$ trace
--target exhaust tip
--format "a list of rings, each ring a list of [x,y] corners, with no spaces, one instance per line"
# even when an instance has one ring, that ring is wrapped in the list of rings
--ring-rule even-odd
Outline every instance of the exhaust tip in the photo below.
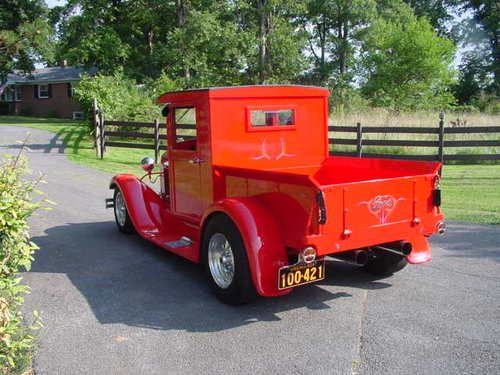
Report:
[[[412,250],[412,244],[409,242],[403,242],[401,245],[401,251],[404,256],[409,256]]]
[[[436,232],[441,235],[442,235],[446,232],[447,228],[446,224],[442,221],[438,223],[436,227]]]

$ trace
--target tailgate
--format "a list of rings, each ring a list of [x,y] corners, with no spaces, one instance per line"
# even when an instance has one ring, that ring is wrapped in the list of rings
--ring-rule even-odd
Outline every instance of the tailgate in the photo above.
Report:
[[[335,246],[337,251],[346,250],[379,244],[404,239],[417,233],[432,232],[433,228],[425,228],[424,225],[433,226],[435,222],[435,209],[432,203],[433,175],[428,175],[410,177],[401,177],[389,179],[364,181],[328,186],[322,188],[328,219],[322,229],[322,233],[334,238],[338,245]]]

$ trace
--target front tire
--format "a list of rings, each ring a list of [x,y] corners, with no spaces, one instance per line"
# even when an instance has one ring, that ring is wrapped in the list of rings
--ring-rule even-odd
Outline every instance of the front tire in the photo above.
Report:
[[[114,200],[114,209],[115,221],[120,232],[128,234],[134,233],[134,228],[128,213],[123,196],[119,188],[115,188],[114,193],[113,202]]]
[[[214,292],[217,298],[222,302],[229,305],[237,305],[250,302],[255,299],[257,295],[251,277],[251,273],[249,268],[247,255],[240,232],[230,218],[223,214],[216,214],[208,223],[204,232],[202,245],[203,259],[209,285]]]

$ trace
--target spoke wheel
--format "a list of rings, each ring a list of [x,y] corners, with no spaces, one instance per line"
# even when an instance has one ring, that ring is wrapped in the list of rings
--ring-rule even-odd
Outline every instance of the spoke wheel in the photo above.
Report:
[[[235,262],[232,249],[226,237],[221,233],[215,233],[210,238],[208,246],[208,259],[209,267],[212,277],[217,285],[223,289],[227,289],[233,280],[235,269]]]
[[[134,231],[133,225],[129,216],[126,206],[125,201],[121,192],[117,187],[114,193],[114,210],[115,220],[119,230],[124,233],[133,233]]]
[[[218,299],[224,303],[232,305],[236,305],[251,302],[257,295],[252,280],[248,260],[247,253],[239,230],[230,218],[224,214],[219,213],[210,218],[204,229],[202,244],[202,260],[204,264],[207,275],[208,283]]]
[[[122,194],[118,191],[115,198],[115,203],[114,207],[115,211],[116,219],[119,225],[123,226],[125,225],[127,212],[124,200]]]

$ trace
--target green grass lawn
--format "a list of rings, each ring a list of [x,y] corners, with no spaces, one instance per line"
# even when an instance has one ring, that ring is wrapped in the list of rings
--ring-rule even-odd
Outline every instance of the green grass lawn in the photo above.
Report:
[[[477,164],[475,165],[445,165],[443,169],[442,191],[443,207],[443,211],[447,219],[492,224],[500,224],[500,165],[491,165]]]
[[[7,125],[20,126],[46,130],[55,133],[65,146],[68,159],[80,164],[103,171],[113,173],[128,173],[141,175],[142,171],[139,166],[141,159],[145,156],[154,156],[153,150],[146,150],[119,148],[108,148],[105,155],[104,159],[98,159],[93,144],[93,140],[90,127],[85,123],[76,121],[57,119],[50,119],[16,116],[0,116],[0,125]]]
[[[475,165],[445,165],[443,173],[443,210],[447,219],[481,223],[500,224],[500,165],[491,165],[477,164]],[[12,125],[29,127],[51,131],[64,141],[68,158],[77,163],[100,170],[112,173],[129,173],[141,175],[139,164],[142,157],[148,155],[152,156],[152,151],[120,148],[108,148],[103,160],[97,159],[90,130],[87,124],[68,120],[5,116],[0,116],[0,125]]]

